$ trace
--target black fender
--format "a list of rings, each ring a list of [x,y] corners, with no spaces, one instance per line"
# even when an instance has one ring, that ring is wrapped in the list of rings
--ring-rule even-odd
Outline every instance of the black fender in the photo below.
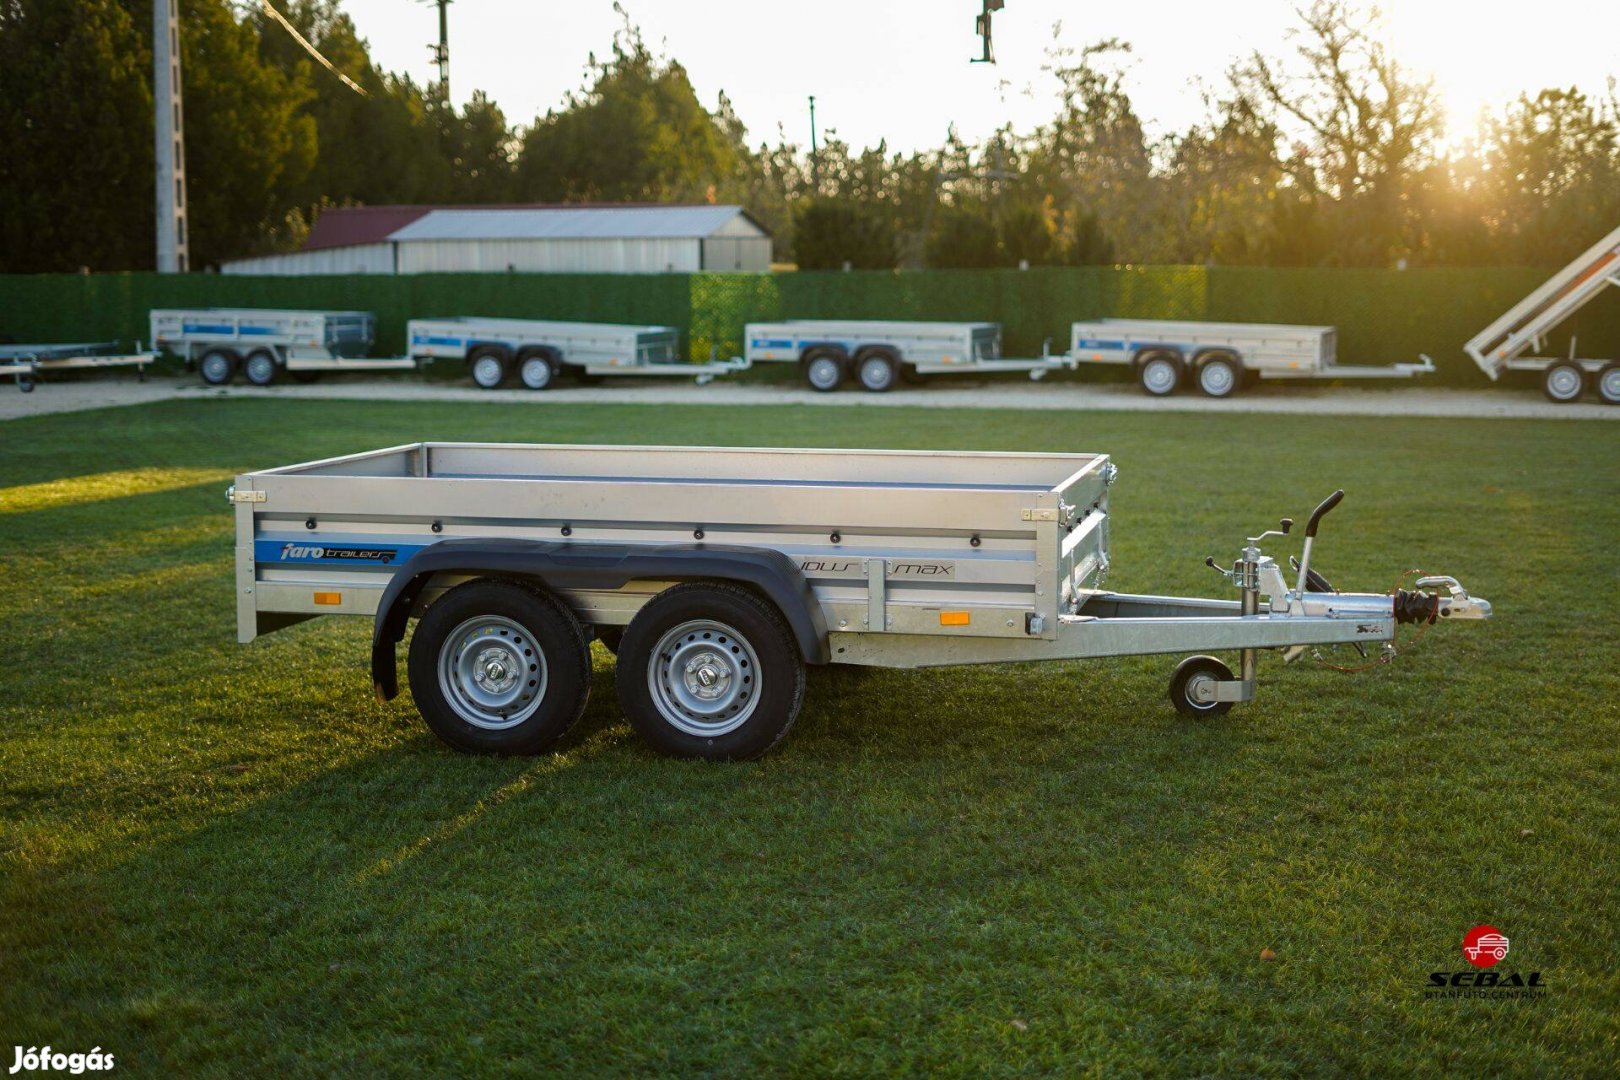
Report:
[[[407,620],[431,577],[443,573],[526,578],[558,590],[616,589],[633,580],[724,580],[754,587],[782,613],[807,663],[828,663],[827,631],[822,611],[797,563],[774,549],[701,543],[653,545],[494,539],[444,540],[426,547],[401,565],[383,592],[375,617],[371,664],[372,681],[380,700],[390,700],[399,693],[394,646],[403,638]]]

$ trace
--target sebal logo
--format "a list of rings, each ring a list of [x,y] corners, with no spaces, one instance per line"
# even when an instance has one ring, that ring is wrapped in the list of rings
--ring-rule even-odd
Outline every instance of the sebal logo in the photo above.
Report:
[[[1461,947],[1463,956],[1474,970],[1430,972],[1424,994],[1426,998],[1538,999],[1546,996],[1546,983],[1540,970],[1527,973],[1491,970],[1508,956],[1510,949],[1509,937],[1490,924],[1479,924],[1468,930],[1463,937]]]
[[[1464,955],[1473,966],[1481,968],[1488,968],[1505,959],[1509,951],[1509,939],[1494,927],[1487,924],[1481,924],[1472,928],[1465,934],[1462,947]]]

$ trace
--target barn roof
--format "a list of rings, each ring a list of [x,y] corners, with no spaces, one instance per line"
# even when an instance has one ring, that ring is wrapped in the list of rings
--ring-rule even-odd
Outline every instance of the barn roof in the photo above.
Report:
[[[740,206],[702,205],[698,206],[647,206],[438,209],[396,229],[388,238],[398,241],[435,240],[700,238],[711,236],[745,212]]]
[[[741,215],[762,236],[767,233],[742,207],[734,205],[629,205],[415,206],[339,207],[325,209],[312,228],[302,250],[315,250],[391,241],[434,240],[703,238],[711,236]]]
[[[317,250],[384,242],[396,230],[428,214],[433,208],[429,206],[362,206],[326,208],[318,217],[303,245],[302,250]]]

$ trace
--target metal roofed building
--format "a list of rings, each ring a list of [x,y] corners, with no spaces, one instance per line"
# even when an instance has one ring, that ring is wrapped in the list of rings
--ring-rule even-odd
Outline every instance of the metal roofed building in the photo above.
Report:
[[[769,270],[771,237],[740,205],[682,205],[416,207],[406,206],[331,208],[322,213],[301,251],[225,261],[220,268],[225,274],[268,275],[476,272],[636,273]]]

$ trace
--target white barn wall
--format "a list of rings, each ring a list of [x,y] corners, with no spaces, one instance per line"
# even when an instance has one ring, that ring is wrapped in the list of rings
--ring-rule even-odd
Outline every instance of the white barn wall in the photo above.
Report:
[[[511,239],[399,241],[399,273],[464,272],[584,272],[629,273],[692,272],[702,269],[701,241],[696,239]]]
[[[387,241],[381,243],[305,251],[226,261],[220,265],[221,274],[238,275],[320,275],[394,273],[393,245]]]

